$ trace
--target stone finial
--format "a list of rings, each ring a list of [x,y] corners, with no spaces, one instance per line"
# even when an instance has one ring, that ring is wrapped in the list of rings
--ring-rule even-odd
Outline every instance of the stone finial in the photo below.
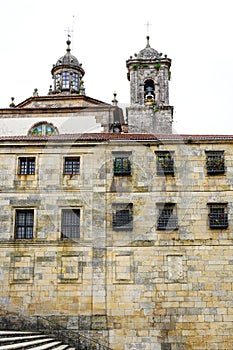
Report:
[[[39,96],[38,91],[38,89],[36,87],[33,92],[33,96],[35,97]]]
[[[12,101],[9,106],[9,107],[14,108],[15,107],[14,98],[15,97],[11,97],[11,101]]]
[[[117,106],[118,102],[117,98],[116,100],[117,93],[115,92],[113,93],[113,97],[112,104],[116,106]]]

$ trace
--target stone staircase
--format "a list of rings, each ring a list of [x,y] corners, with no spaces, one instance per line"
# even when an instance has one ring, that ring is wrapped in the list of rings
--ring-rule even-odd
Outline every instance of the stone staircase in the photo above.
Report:
[[[31,332],[9,331],[0,331],[0,350],[12,350],[16,349],[17,350],[21,349],[44,350],[48,350],[52,349],[57,350],[75,350],[75,348],[68,345],[63,344],[62,341],[56,339],[38,332]]]

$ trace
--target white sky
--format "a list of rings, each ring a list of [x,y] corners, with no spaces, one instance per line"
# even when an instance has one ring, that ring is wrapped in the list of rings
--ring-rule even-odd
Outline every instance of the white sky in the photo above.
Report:
[[[67,28],[73,29],[72,38],[72,52],[83,65],[85,71],[84,82],[87,95],[111,104],[114,90],[120,104],[129,103],[129,83],[127,79],[126,60],[146,46],[147,22],[151,23],[149,30],[151,48],[168,55],[172,60],[170,90],[170,104],[174,106],[174,128],[177,133],[200,134],[233,134],[233,111],[232,107],[233,97],[233,0],[151,0],[147,1],[137,0],[38,0],[0,0],[0,18],[1,52],[0,59],[1,73],[0,108],[7,108],[11,101],[11,96],[15,97],[16,104],[33,95],[34,88],[38,88],[40,95],[47,95],[49,87],[52,83],[51,74],[52,65],[66,52]]]

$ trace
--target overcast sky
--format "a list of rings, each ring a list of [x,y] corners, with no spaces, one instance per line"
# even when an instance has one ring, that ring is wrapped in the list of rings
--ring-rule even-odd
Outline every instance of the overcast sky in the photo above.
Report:
[[[1,0],[0,18],[1,52],[0,59],[1,73],[0,108],[7,108],[11,101],[11,97],[15,97],[15,103],[19,103],[32,95],[34,88],[38,88],[40,95],[46,95],[52,82],[51,73],[52,65],[66,52],[67,28],[71,30],[72,52],[82,64],[85,71],[84,82],[87,95],[111,104],[114,92],[117,92],[117,98],[120,104],[129,104],[129,83],[127,79],[126,60],[146,46],[147,27],[145,23],[149,22],[150,46],[172,59],[170,90],[170,104],[174,106],[174,128],[177,133],[200,134],[233,134],[233,25],[232,0],[152,0],[148,1],[136,0],[39,0]]]

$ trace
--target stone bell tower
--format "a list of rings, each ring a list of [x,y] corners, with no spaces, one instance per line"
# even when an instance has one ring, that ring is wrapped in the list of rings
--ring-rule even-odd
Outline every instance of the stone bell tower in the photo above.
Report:
[[[128,132],[149,133],[172,133],[173,107],[169,105],[169,85],[171,60],[165,55],[159,53],[154,49],[150,47],[149,40],[149,36],[147,36],[147,43],[146,47],[133,57],[132,56],[125,62],[128,69],[128,79],[130,82],[130,107],[127,108],[126,112],[127,116]]]

